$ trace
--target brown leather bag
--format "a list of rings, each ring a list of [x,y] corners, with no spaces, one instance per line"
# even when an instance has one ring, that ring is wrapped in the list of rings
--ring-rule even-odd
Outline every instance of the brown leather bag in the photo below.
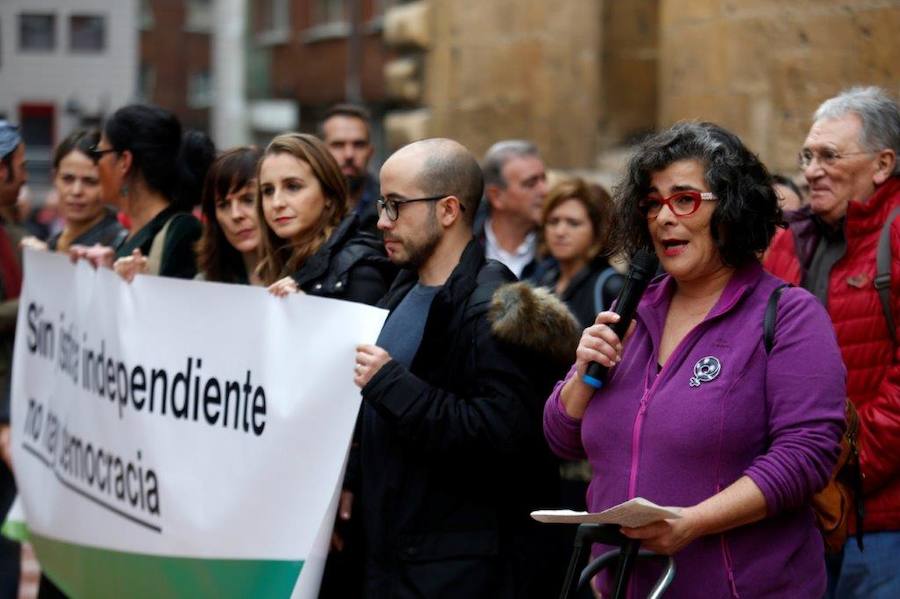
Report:
[[[825,488],[813,496],[811,502],[815,515],[817,525],[823,536],[826,552],[836,553],[841,551],[849,535],[850,523],[855,517],[856,537],[857,545],[863,550],[863,505],[862,482],[857,441],[859,429],[859,419],[855,408],[848,398],[845,404],[846,429],[841,439],[840,454]],[[783,290],[791,285],[785,284],[775,289],[769,298],[764,319],[764,345],[767,355],[772,348],[774,341],[774,329],[777,312],[777,304]]]
[[[845,409],[847,428],[841,440],[841,452],[828,483],[824,489],[813,496],[812,503],[818,527],[821,531],[827,552],[836,553],[841,551],[848,537],[850,525],[854,514],[856,518],[856,536],[858,545],[862,550],[862,495],[857,438],[859,427],[859,418],[853,405],[848,399]]]

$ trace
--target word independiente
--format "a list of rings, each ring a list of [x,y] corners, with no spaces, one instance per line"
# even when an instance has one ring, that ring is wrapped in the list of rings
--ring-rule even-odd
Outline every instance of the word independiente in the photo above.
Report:
[[[88,347],[86,334],[78,341],[77,328],[73,322],[64,327],[64,314],[60,315],[59,336],[53,323],[43,318],[44,308],[32,301],[27,308],[27,347],[30,353],[53,361],[77,385],[80,380],[82,388],[117,404],[120,418],[127,407],[139,412],[155,413],[181,420],[190,420],[261,436],[266,426],[266,396],[263,386],[252,384],[252,373],[248,368],[243,384],[238,380],[221,381],[215,377],[202,378],[202,358],[187,356],[185,369],[172,374],[164,368],[147,368],[139,364],[131,367],[107,354],[105,340],[101,340],[99,351]]]

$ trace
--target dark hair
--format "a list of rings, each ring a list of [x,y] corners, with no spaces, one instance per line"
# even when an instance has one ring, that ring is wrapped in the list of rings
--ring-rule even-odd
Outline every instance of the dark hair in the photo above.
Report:
[[[430,196],[443,194],[454,195],[459,201],[462,207],[463,222],[472,226],[484,188],[484,181],[482,171],[475,157],[463,146],[452,140],[440,138],[431,138],[412,143],[422,146],[428,153],[421,170],[416,177],[418,185],[426,195]]]
[[[231,149],[220,155],[212,164],[208,170],[201,198],[201,208],[204,218],[203,234],[196,246],[198,267],[208,281],[232,283],[238,282],[250,274],[245,272],[244,262],[240,252],[229,243],[217,219],[216,204],[218,200],[245,187],[255,179],[258,162],[263,152],[255,146],[245,146]],[[254,185],[253,194],[257,193],[258,187]]]
[[[57,145],[52,157],[52,165],[54,169],[58,169],[62,160],[69,154],[74,151],[79,151],[94,162],[96,165],[96,161],[90,150],[99,143],[100,135],[99,129],[91,129],[77,129],[73,131]]]
[[[607,249],[610,228],[614,206],[610,194],[600,185],[587,183],[584,179],[576,177],[562,180],[553,186],[549,191],[542,210],[541,243],[541,252],[546,253],[545,244],[543,238],[543,230],[551,213],[564,202],[571,200],[577,201],[583,205],[593,228],[593,243],[589,249],[587,257],[589,261]]]
[[[325,206],[313,233],[299,244],[278,237],[265,220],[262,193],[258,195],[257,212],[261,229],[261,261],[259,267],[259,276],[268,286],[280,278],[294,273],[302,266],[306,259],[313,255],[327,240],[346,214],[348,193],[345,181],[338,164],[322,141],[312,135],[300,133],[286,133],[276,137],[270,142],[258,164],[257,171],[258,190],[261,167],[267,157],[282,154],[288,154],[308,164],[320,185],[325,199]]]
[[[782,223],[782,215],[769,172],[759,159],[747,149],[736,135],[715,124],[706,122],[682,122],[645,140],[628,163],[627,172],[615,190],[617,209],[614,233],[617,248],[630,256],[640,248],[651,246],[647,218],[637,208],[638,203],[649,191],[652,175],[681,160],[696,160],[703,165],[705,183],[718,198],[710,223],[711,234],[724,263],[735,268],[755,259],[767,248],[777,225]]]
[[[183,135],[180,121],[170,112],[157,106],[134,104],[118,109],[105,124],[104,132],[112,147],[118,152],[128,151],[132,154],[134,174],[139,174],[150,189],[163,195],[179,210],[189,211],[199,201],[206,172],[215,156],[215,147],[207,135],[198,131],[189,131]]]
[[[356,118],[364,122],[368,135],[371,125],[371,117],[369,111],[363,107],[354,104],[346,103],[342,103],[331,106],[324,114],[319,123],[318,131],[319,137],[324,139],[325,135],[324,128],[325,122],[333,117],[338,116]]]
[[[781,174],[772,174],[772,181],[773,185],[781,185],[788,188],[795,193],[802,203],[803,197],[802,192],[793,179]]]
[[[6,167],[6,173],[5,182],[8,183],[12,182],[14,176],[13,167],[13,157],[15,150],[18,146],[1,158],[0,162]]]

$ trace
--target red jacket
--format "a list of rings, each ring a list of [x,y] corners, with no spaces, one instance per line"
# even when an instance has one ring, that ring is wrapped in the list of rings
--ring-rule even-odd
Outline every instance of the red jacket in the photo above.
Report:
[[[873,283],[876,272],[876,249],[883,225],[892,209],[900,204],[900,177],[895,176],[880,186],[866,202],[849,202],[845,228],[847,252],[832,268],[829,280],[827,309],[832,319],[847,370],[848,394],[858,411],[861,423],[860,440],[860,455],[865,491],[865,531],[900,530],[900,347],[896,347],[888,332],[886,320],[879,297]],[[796,285],[800,284],[813,255],[820,234],[807,210],[795,217],[787,230],[778,232],[765,259],[765,266],[770,272]],[[891,227],[892,266],[891,297],[895,323],[900,326],[900,218],[896,218]]]

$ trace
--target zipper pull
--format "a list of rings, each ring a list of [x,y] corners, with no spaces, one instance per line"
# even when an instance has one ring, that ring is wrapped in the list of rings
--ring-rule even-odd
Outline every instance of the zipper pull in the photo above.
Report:
[[[640,400],[639,406],[639,410],[638,414],[642,416],[646,413],[648,406],[648,398],[649,390],[646,390],[642,396]]]

